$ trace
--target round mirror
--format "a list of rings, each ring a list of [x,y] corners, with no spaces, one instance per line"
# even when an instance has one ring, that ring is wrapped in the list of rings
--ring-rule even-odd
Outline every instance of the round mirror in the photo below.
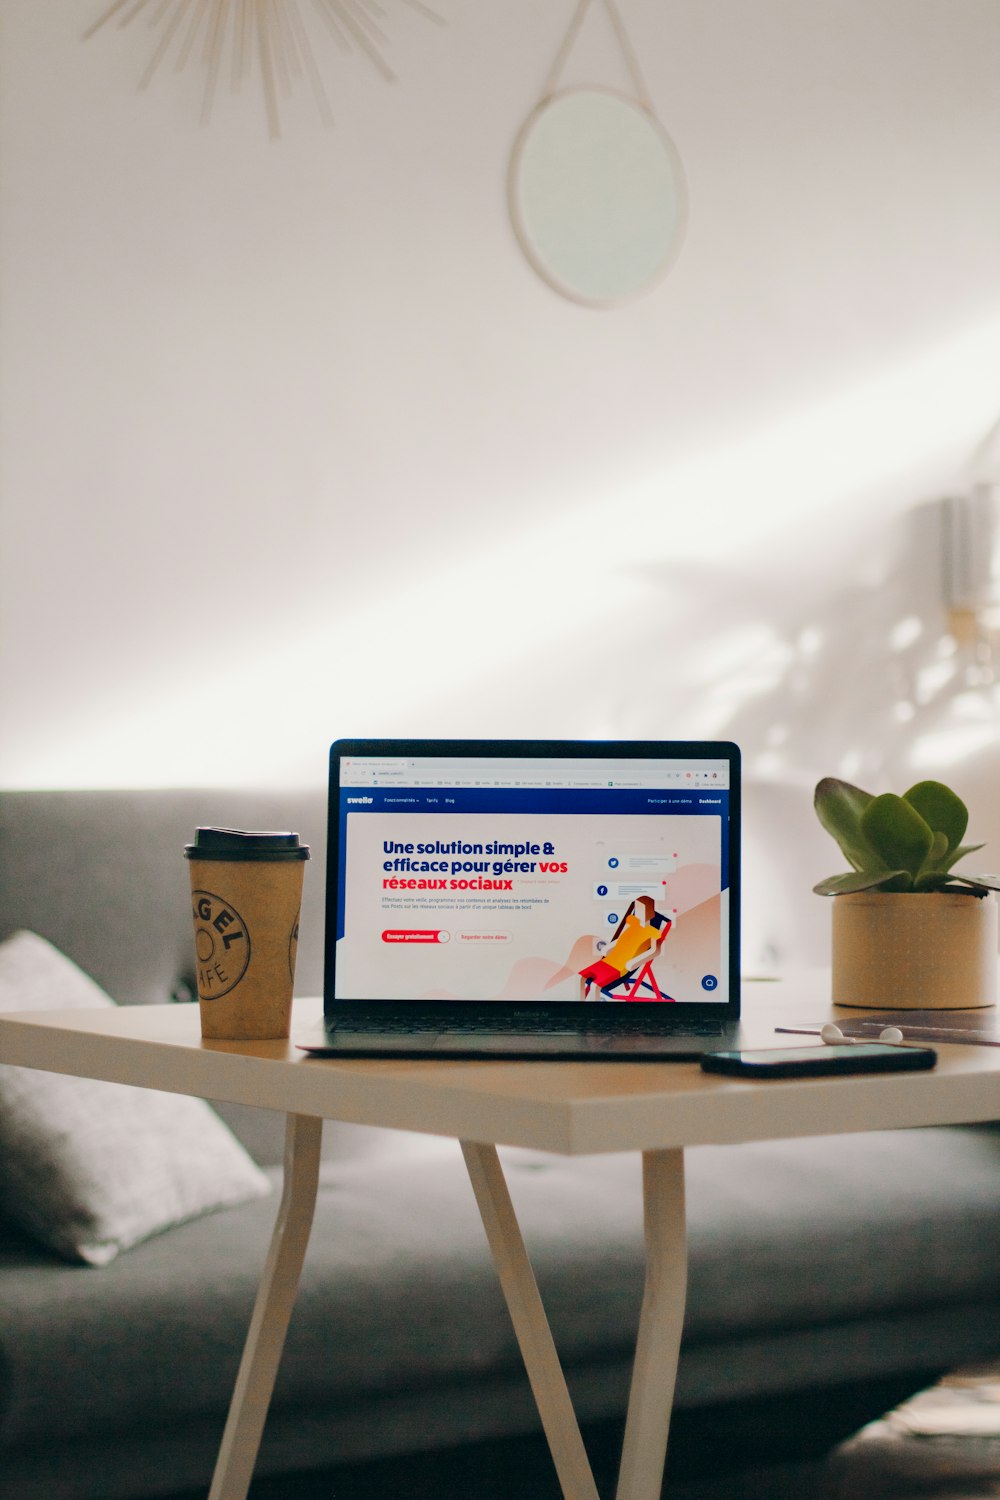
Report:
[[[634,100],[607,90],[587,88],[570,90],[547,98],[530,116],[518,137],[511,161],[509,187],[511,218],[524,252],[536,271],[562,295],[592,306],[611,306],[644,293],[665,274],[679,250],[685,229],[687,196],[683,170],[674,145],[653,115]]]

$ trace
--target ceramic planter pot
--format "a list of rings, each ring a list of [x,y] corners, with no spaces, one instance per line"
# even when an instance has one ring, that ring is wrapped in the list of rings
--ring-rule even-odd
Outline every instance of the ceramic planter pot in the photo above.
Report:
[[[832,997],[835,1004],[873,1009],[953,1009],[991,1006],[997,1002],[998,940],[998,904],[993,892],[983,897],[949,892],[913,893],[888,893],[873,891],[833,897]]]

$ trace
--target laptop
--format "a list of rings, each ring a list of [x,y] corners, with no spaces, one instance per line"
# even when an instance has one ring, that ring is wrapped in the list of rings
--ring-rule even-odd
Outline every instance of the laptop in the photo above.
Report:
[[[323,1025],[296,1040],[300,1048],[325,1055],[550,1059],[686,1059],[739,1044],[739,918],[740,762],[737,746],[723,742],[506,741],[349,739],[331,746]]]

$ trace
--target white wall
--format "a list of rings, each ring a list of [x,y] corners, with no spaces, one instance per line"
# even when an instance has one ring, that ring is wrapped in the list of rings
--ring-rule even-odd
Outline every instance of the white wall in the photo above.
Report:
[[[659,290],[621,311],[593,312],[558,298],[521,259],[505,211],[506,161],[572,15],[571,0],[438,0],[446,28],[386,0],[396,85],[331,46],[320,49],[338,120],[323,130],[305,92],[289,103],[281,142],[268,141],[258,89],[220,97],[210,126],[201,127],[195,68],[133,88],[152,47],[144,21],[81,41],[102,0],[5,0],[0,73],[3,537],[0,785],[320,781],[328,741],[341,732],[692,736],[738,726],[762,661],[865,573],[865,559],[909,508],[964,481],[970,455],[1000,409],[1000,7],[992,0],[630,0],[619,4],[656,105],[684,160],[692,193],[689,235],[677,266]],[[625,81],[608,23],[595,4],[567,80]],[[781,674],[764,660],[758,695],[781,689]]]

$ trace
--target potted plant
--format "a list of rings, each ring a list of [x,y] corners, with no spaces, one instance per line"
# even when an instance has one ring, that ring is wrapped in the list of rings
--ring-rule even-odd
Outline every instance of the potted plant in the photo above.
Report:
[[[969,810],[955,792],[938,781],[920,781],[901,797],[893,794],[873,795],[837,778],[823,778],[816,787],[815,806],[821,824],[834,837],[852,868],[849,872],[824,879],[813,888],[818,894],[833,896],[833,998],[836,1004],[893,1009],[971,1008],[997,1003],[998,906],[993,891],[1000,889],[1000,876],[956,874],[954,866],[966,855],[984,846],[963,844]]]

